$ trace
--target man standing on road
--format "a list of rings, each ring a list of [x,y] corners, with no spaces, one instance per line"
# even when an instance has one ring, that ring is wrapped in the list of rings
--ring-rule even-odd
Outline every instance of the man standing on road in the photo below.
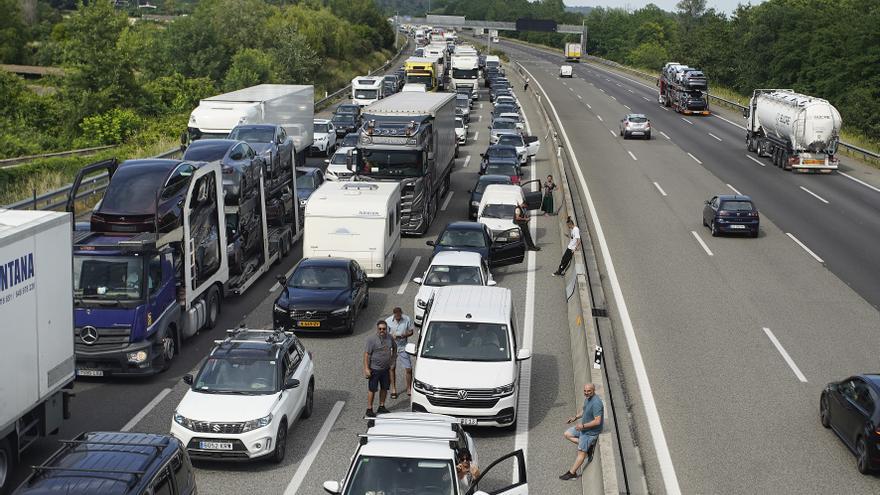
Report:
[[[397,357],[396,362],[392,363],[390,370],[391,394],[392,399],[398,399],[396,376],[397,364],[405,370],[406,390],[407,395],[411,397],[412,371],[412,364],[410,355],[405,352],[405,347],[408,341],[408,337],[412,336],[414,332],[414,325],[412,319],[407,315],[403,314],[401,307],[394,307],[392,316],[388,317],[385,321],[391,335],[395,341]]]
[[[524,202],[514,209],[514,223],[520,228],[527,250],[538,251],[542,248],[535,245],[531,237],[529,225],[528,204]]]
[[[581,241],[579,228],[575,225],[570,215],[565,222],[570,231],[570,238],[566,250],[563,255],[558,268],[553,274],[553,276],[560,276],[564,274],[568,267],[573,255],[581,246]]]
[[[385,407],[385,401],[390,382],[390,368],[396,357],[396,347],[392,338],[388,333],[388,326],[385,320],[378,320],[377,325],[377,332],[366,339],[364,358],[364,374],[368,381],[368,408],[366,412],[366,417],[375,417],[376,413],[372,412],[375,392],[379,389],[379,406],[376,412],[380,414],[389,412]]]
[[[560,480],[568,480],[576,478],[578,470],[589,453],[587,463],[592,462],[594,446],[603,428],[604,420],[604,406],[600,398],[595,395],[595,387],[591,382],[584,386],[583,392],[585,399],[581,411],[578,415],[568,418],[567,423],[570,424],[583,418],[585,422],[579,422],[565,431],[564,437],[578,446],[576,460],[570,469],[560,476]]]

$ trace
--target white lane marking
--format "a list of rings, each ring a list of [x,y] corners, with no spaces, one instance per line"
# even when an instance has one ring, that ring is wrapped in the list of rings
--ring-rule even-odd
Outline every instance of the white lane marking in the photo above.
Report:
[[[629,110],[631,111],[633,109],[627,105],[624,104],[623,106]]]
[[[414,258],[411,265],[408,270],[405,276],[403,281],[397,290],[397,294],[400,295],[404,293],[421,259],[420,255]]]
[[[727,119],[716,114],[712,114],[713,116],[722,120],[743,130],[746,130],[746,127],[743,126]]]
[[[688,152],[687,154],[695,161],[699,164],[702,164],[702,162],[692,154]]]
[[[654,181],[653,184],[658,190],[661,194],[662,196],[666,197],[667,195],[667,194],[663,189],[658,182]]]
[[[562,84],[566,86],[567,86],[567,83],[564,81],[562,81]]]
[[[730,189],[738,195],[742,195],[742,193],[740,192],[730,184],[726,184],[729,189]]]
[[[592,109],[591,105],[587,103],[586,102],[586,107],[587,105],[588,109]]]
[[[751,156],[752,155],[745,155],[746,157],[747,158],[754,162],[763,167],[766,167],[766,164],[765,164],[756,158]]]
[[[609,95],[611,99],[615,100],[616,101],[617,101],[616,97],[612,96],[614,95]]]
[[[582,99],[582,96],[581,95],[577,95],[578,100],[579,99]]]
[[[623,86],[619,83],[615,83],[618,87],[622,87]]]
[[[450,190],[446,196],[446,198],[443,203],[441,207],[441,211],[446,211],[447,208],[454,193],[454,191]]]
[[[708,135],[720,142],[722,141],[722,139],[718,137],[711,133],[708,133]]]
[[[631,157],[634,161],[637,161],[637,159],[635,155],[630,151],[629,150],[627,151]]]
[[[801,383],[808,383],[806,378],[795,363],[769,328],[763,327],[764,332],[789,366]]]
[[[660,134],[664,136],[667,140],[671,140],[671,139],[665,132],[661,131],[660,130]]]
[[[829,201],[828,201],[810,190],[803,186],[799,186],[801,190],[805,191],[806,192],[822,202],[829,205]]]
[[[791,233],[785,233],[790,238],[796,243],[818,262],[824,264],[824,260],[815,253],[810,249]]]
[[[669,109],[664,106],[661,106],[660,108],[665,111],[669,111]]]
[[[172,390],[171,388],[166,388],[161,391],[140,411],[123,426],[120,431],[127,432],[133,428],[157,406]]]
[[[651,100],[647,97],[642,96],[642,97],[645,101],[649,101]]]
[[[696,231],[690,231],[693,236],[701,246],[708,255],[709,256],[713,256],[713,253],[708,246],[702,239]]]
[[[483,109],[483,103],[480,103],[479,106],[480,109]]]
[[[842,171],[838,171],[839,174],[864,186],[877,192],[880,192],[880,188],[874,186],[865,182]]]
[[[601,88],[600,87],[600,91],[604,93],[605,93],[605,90]]]
[[[633,93],[634,93],[634,91],[630,89],[627,89],[628,92]]]
[[[619,134],[616,134],[613,130],[609,129],[610,134],[615,137]]]
[[[463,165],[464,168],[468,167],[468,165],[471,159],[471,157],[470,155],[466,156]]]
[[[479,121],[477,122],[481,121],[482,115],[477,115],[476,121]]]
[[[604,121],[601,115],[597,115],[597,117],[600,121]]]
[[[598,239],[601,252],[621,321],[636,376],[642,406],[644,407],[652,440],[660,467],[665,489],[668,495],[679,495],[681,491],[651,387],[649,379],[636,337],[634,328],[604,233],[591,193],[569,139],[554,104],[542,86],[527,69],[523,67],[543,95],[550,107],[563,138],[563,141],[572,160],[578,181],[581,186]]]
[[[340,414],[345,403],[344,401],[337,401],[326,418],[321,428],[300,463],[293,477],[284,491],[284,495],[296,495],[307,474]]]
[[[479,131],[476,131],[474,134],[473,139],[476,141],[478,139],[479,135]]]
[[[681,117],[681,121],[682,120],[690,125],[692,125],[693,127],[694,123],[693,122],[683,117]]]

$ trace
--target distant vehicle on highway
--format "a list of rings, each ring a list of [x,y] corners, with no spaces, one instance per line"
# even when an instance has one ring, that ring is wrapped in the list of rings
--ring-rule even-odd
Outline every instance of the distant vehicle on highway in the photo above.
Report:
[[[352,132],[347,134],[338,144],[337,153],[342,153],[344,154],[351,150],[355,149],[358,143],[359,137],[359,132]]]
[[[559,76],[561,78],[565,77],[569,78],[573,77],[573,67],[570,65],[562,65],[561,67],[560,65]]]
[[[749,196],[739,195],[719,195],[707,200],[703,209],[703,225],[709,227],[714,237],[724,233],[747,233],[752,237],[758,237],[760,219],[758,210]]]
[[[842,381],[829,383],[822,392],[820,398],[820,420],[823,427],[832,429],[844,443],[857,457],[857,470],[864,475],[880,470],[880,435],[877,426],[880,422],[880,374],[864,374],[850,377]]]
[[[438,236],[436,241],[426,241],[426,244],[433,247],[432,257],[444,251],[470,251],[478,253],[485,259],[490,266],[495,267],[519,263],[524,260],[525,245],[518,228],[514,228],[494,236],[487,226],[480,223],[460,221],[448,224]]]
[[[298,167],[296,170],[296,180],[297,196],[299,200],[300,214],[301,221],[304,221],[304,209],[308,199],[314,191],[318,189],[326,180],[323,171],[317,167]]]
[[[422,276],[414,278],[413,282],[420,286],[414,300],[414,307],[413,312],[415,325],[421,326],[427,302],[432,298],[437,288],[450,285],[477,285],[492,286],[496,285],[486,262],[479,253],[468,251],[442,251],[433,256],[428,267]]]
[[[461,146],[467,145],[467,136],[468,126],[466,125],[461,117],[455,117],[455,132],[458,144]]]
[[[535,157],[540,149],[540,142],[538,136],[527,136],[521,135],[507,134],[499,136],[498,145],[514,146],[520,159],[521,165],[527,165],[530,158]]]
[[[334,125],[337,138],[340,138],[350,133],[356,132],[360,124],[358,117],[352,114],[335,114],[331,119],[332,124]]]
[[[293,140],[286,132],[282,126],[273,124],[251,124],[237,126],[229,133],[228,139],[246,141],[263,160],[267,167],[267,180],[286,171],[288,176],[293,167],[295,149]]]
[[[426,85],[421,83],[407,83],[402,87],[401,92],[427,92]]]
[[[490,144],[494,144],[498,142],[498,137],[503,134],[519,134],[521,124],[515,120],[509,119],[495,119],[489,127],[490,135]]]
[[[643,114],[628,114],[619,122],[619,135],[626,139],[632,136],[643,136],[646,140],[651,140],[651,121]]]
[[[516,176],[520,175],[521,171],[519,165],[525,161],[526,150],[522,150],[522,156],[515,146],[511,145],[506,145],[494,144],[489,146],[485,152],[480,154],[481,160],[479,170],[479,174],[484,174],[489,165],[511,164],[516,166]],[[518,178],[513,180],[517,182]]]
[[[346,181],[351,179],[353,172],[348,167],[348,161],[347,152],[336,151],[330,159],[325,159],[324,162],[325,163],[324,168],[326,179],[333,181]]]
[[[326,156],[330,156],[335,150],[337,146],[337,135],[335,127],[331,120],[325,119],[314,119],[313,124],[313,130],[314,142],[310,151],[322,153]]]
[[[359,119],[361,115],[362,108],[360,105],[348,103],[339,104],[334,112],[334,115],[348,114],[355,115]]]

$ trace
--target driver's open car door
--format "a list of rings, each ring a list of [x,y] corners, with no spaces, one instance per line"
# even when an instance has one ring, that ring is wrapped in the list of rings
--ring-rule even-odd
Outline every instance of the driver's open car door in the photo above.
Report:
[[[494,461],[479,475],[465,495],[528,495],[527,474],[523,449],[519,449],[504,456]],[[510,472],[514,473],[512,482]]]
[[[106,160],[90,164],[79,170],[69,190],[65,205],[65,211],[72,214],[74,221],[81,216],[76,211],[77,205],[86,208],[94,207],[103,197],[106,187],[101,188],[100,184],[105,182],[109,183],[110,179],[118,168],[116,157]],[[80,192],[80,188],[87,184],[91,186],[86,191]],[[81,229],[88,230],[84,223]],[[82,230],[76,226],[74,230]]]
[[[539,136],[534,136],[524,135],[523,138],[524,141],[527,146],[527,155],[530,157],[536,156],[540,148],[540,143]]]
[[[529,210],[540,209],[543,197],[542,185],[541,180],[533,180],[527,181],[521,184],[525,201]]]
[[[525,252],[525,243],[519,226],[514,228],[495,234],[493,237],[489,255],[489,263],[490,267],[497,267],[520,263],[524,260]]]

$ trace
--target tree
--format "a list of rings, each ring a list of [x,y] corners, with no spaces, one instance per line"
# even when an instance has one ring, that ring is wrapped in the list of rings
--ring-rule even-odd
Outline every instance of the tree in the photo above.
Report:
[[[663,64],[669,60],[669,56],[667,51],[658,41],[650,41],[641,44],[632,50],[628,57],[629,63],[637,67],[647,68],[655,70],[663,66]]]
[[[260,50],[251,48],[244,48],[236,53],[232,59],[232,63],[224,79],[223,88],[226,91],[232,91],[264,83],[271,83],[275,82],[275,75],[273,71],[275,64],[272,56]]]
[[[676,4],[679,14],[685,17],[694,19],[701,17],[706,10],[706,0],[681,0]]]
[[[282,27],[272,52],[273,57],[277,64],[277,74],[279,82],[289,84],[305,84],[314,82],[314,77],[320,67],[321,62],[315,51],[309,44],[304,36],[298,33],[295,27],[290,23]]]
[[[0,0],[0,10],[3,14],[0,17],[0,62],[7,63],[17,63],[21,61],[23,44],[26,38],[25,33],[25,26],[22,13],[17,0]]]

